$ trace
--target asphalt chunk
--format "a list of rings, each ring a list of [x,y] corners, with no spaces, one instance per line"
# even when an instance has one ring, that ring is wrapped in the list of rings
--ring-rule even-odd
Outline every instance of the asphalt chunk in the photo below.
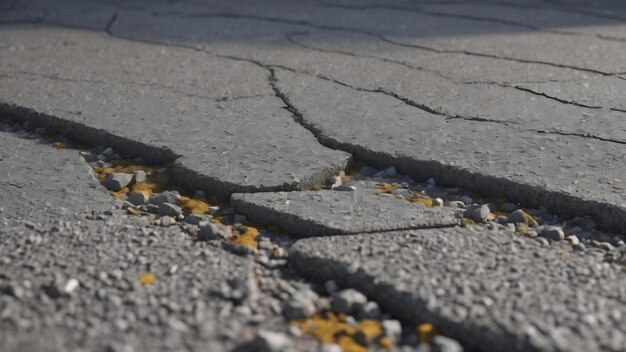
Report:
[[[459,221],[451,208],[427,208],[418,204],[379,197],[367,191],[358,189],[353,192],[344,192],[329,190],[298,192],[286,192],[243,194],[233,194],[231,201],[237,212],[244,214],[250,219],[261,224],[279,225],[288,233],[296,237],[340,235],[370,232],[417,228],[448,227],[457,225]]]
[[[534,240],[521,238],[511,232],[491,230],[479,226],[469,229],[458,228],[403,231],[390,233],[303,239],[296,242],[290,251],[291,263],[301,275],[323,281],[332,280],[357,289],[378,302],[381,307],[405,322],[414,323],[434,323],[443,334],[456,339],[465,346],[483,349],[518,351],[588,351],[593,350],[622,351],[626,339],[626,329],[620,320],[626,313],[626,290],[622,284],[626,278],[622,266],[599,262],[591,256],[573,254],[558,247],[552,248],[540,247]]]

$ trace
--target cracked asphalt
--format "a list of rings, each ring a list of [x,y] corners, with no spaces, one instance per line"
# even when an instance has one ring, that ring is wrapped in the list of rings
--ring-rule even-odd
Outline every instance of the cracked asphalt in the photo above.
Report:
[[[402,330],[375,337],[394,350],[473,351],[624,351],[626,304],[626,100],[626,5],[620,1],[545,0],[365,1],[196,1],[0,0],[0,335],[5,351],[114,351],[175,350],[328,351],[366,348],[371,338],[365,329],[347,340],[317,341],[289,323],[285,307],[311,299],[319,313],[327,309],[335,287],[357,289],[382,308],[381,321],[401,320]],[[220,207],[219,212],[201,215],[218,225],[189,223],[181,213],[166,222],[146,204],[141,207],[110,196],[91,169],[111,167],[112,157],[86,161],[109,146],[122,158],[161,166],[190,197],[199,190]],[[261,225],[250,249],[219,238],[221,232]],[[443,340],[416,340],[415,325],[433,323]],[[533,221],[507,221],[518,208]],[[468,222],[467,214],[482,207],[487,213]]]

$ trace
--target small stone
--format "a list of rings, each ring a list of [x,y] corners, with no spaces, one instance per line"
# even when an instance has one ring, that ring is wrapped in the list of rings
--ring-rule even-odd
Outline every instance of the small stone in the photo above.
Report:
[[[283,315],[289,320],[307,318],[315,314],[316,310],[315,304],[312,299],[306,295],[298,292],[292,296],[289,300],[287,300],[283,306]]]
[[[176,220],[173,217],[169,216],[162,216],[159,220],[160,225],[164,227],[167,227],[176,224]]]
[[[465,203],[464,203],[461,201],[450,201],[446,203],[446,206],[454,208],[465,208]]]
[[[432,201],[433,208],[434,207],[440,207],[444,205],[444,203],[443,199],[439,198],[434,198]]]
[[[528,229],[524,235],[527,237],[534,238],[538,236],[538,234],[536,230],[532,229]]]
[[[286,351],[291,347],[292,343],[291,339],[285,334],[277,332],[273,332],[265,330],[259,330],[256,335],[252,343],[252,350],[262,352],[282,352]]]
[[[467,206],[468,205],[470,205],[474,203],[473,199],[471,197],[467,196],[463,195],[465,196],[458,197],[460,198],[458,200],[462,202]]]
[[[366,319],[379,319],[381,314],[380,308],[376,302],[370,301],[365,304],[361,313],[360,317]]]
[[[138,157],[133,160],[134,164],[139,165],[144,165],[146,163],[144,159],[140,157]]]
[[[243,215],[238,214],[234,215],[234,223],[237,224],[242,224],[246,222],[246,216],[244,215]]]
[[[79,281],[75,279],[71,278],[73,279],[68,280],[63,289],[64,293],[69,295],[70,294],[77,288],[79,287]]]
[[[164,203],[159,206],[159,213],[160,215],[176,217],[181,214],[182,214],[182,208],[174,204],[168,203]]]
[[[208,223],[206,226],[202,227],[198,233],[198,240],[203,241],[219,239],[225,239],[231,236],[232,234],[224,225],[218,224]]]
[[[437,183],[435,179],[431,177],[432,178],[430,178],[425,182],[429,185],[434,186],[432,187],[437,186]]]
[[[572,246],[573,249],[577,251],[583,251],[587,248],[586,247],[583,243],[577,243]]]
[[[388,337],[395,343],[399,342],[401,338],[402,332],[402,328],[401,323],[397,320],[383,320],[381,323],[383,330],[384,334]]]
[[[397,176],[397,172],[395,168],[395,167],[392,166],[384,170],[384,177],[389,178],[393,178]]]
[[[111,157],[114,153],[114,150],[111,148],[107,148],[100,154],[107,156],[107,157]]]
[[[607,242],[601,242],[596,246],[599,248],[603,249],[607,251],[611,251],[615,249],[615,247],[611,244]]]
[[[333,295],[331,302],[331,307],[334,313],[338,314],[342,313],[347,314],[351,314],[362,311],[363,307],[367,302],[367,297],[359,291],[352,289],[347,289],[338,292]]]
[[[549,242],[544,238],[542,237],[536,237],[535,240],[536,241],[541,245],[544,246],[549,246]]]
[[[516,224],[518,224],[518,223],[527,225],[529,220],[529,216],[521,209],[517,209],[510,214],[508,216],[508,222]]]
[[[329,281],[324,282],[324,287],[327,293],[331,295],[339,291],[339,288],[336,282],[332,280],[327,280]]]
[[[112,173],[107,175],[103,184],[108,189],[114,191],[119,191],[125,187],[129,185],[132,180],[132,175],[123,173]]]
[[[135,206],[145,205],[148,202],[149,198],[144,192],[131,192],[133,193],[129,193],[127,199],[125,200]]]
[[[133,172],[134,180],[135,183],[139,183],[146,182],[147,178],[147,175],[145,171],[139,170],[137,170]]]
[[[539,234],[541,236],[554,241],[559,241],[564,239],[565,237],[564,233],[562,228],[558,226],[543,226],[540,230]]]
[[[320,352],[342,352],[342,350],[340,346],[335,344],[325,343],[321,345]]]
[[[490,217],[491,213],[489,208],[485,205],[474,205],[476,206],[471,206],[466,209],[463,215],[464,217],[468,218],[477,222],[485,222]]]
[[[199,225],[201,222],[205,222],[209,220],[209,216],[202,214],[189,214],[184,218],[184,222],[195,225]]]
[[[462,352],[464,351],[461,345],[457,341],[445,336],[438,335],[434,337],[433,342],[432,351],[437,352]]]
[[[566,240],[572,244],[573,245],[577,245],[575,244],[581,243],[576,235],[571,235],[566,237]]]
[[[165,191],[158,194],[156,194],[151,197],[150,198],[148,202],[151,204],[159,206],[164,203],[177,204],[178,204],[178,200],[179,196],[178,194],[171,191]]]
[[[46,133],[46,132],[45,128],[39,127],[34,130],[35,133],[42,135]]]
[[[506,216],[500,215],[495,218],[495,222],[499,224],[504,225],[508,224],[508,218]],[[512,223],[511,225],[513,225]]]

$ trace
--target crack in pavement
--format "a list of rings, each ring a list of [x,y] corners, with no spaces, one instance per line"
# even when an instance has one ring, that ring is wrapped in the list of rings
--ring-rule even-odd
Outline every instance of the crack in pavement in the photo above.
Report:
[[[425,10],[422,8],[400,6],[394,5],[382,5],[378,4],[366,5],[350,5],[340,4],[322,3],[322,8],[335,8],[347,10],[363,10],[378,9],[395,11],[410,12],[433,17],[453,18],[466,20],[499,24],[518,27],[538,32],[569,36],[583,36],[596,38],[608,41],[626,42],[625,38],[614,37],[595,33],[590,33],[568,30],[559,30],[540,27],[521,22],[506,20],[490,17],[476,16]]]
[[[186,14],[178,12],[168,12],[148,11],[155,16],[176,16],[182,18],[222,18],[255,20],[286,24],[305,26],[318,29],[356,33],[374,37],[384,42],[402,47],[417,49],[439,53],[452,53],[470,56],[483,57],[506,61],[536,64],[563,68],[567,68],[584,72],[599,74],[605,76],[612,76],[619,73],[601,71],[593,69],[564,64],[559,64],[546,61],[516,58],[492,54],[468,51],[466,50],[441,49],[424,45],[410,44],[401,42],[388,38],[383,35],[373,32],[354,28],[337,26],[323,25],[303,20],[293,20],[276,17],[242,14],[225,12]]]
[[[554,130],[542,130],[544,131],[538,130],[540,131],[534,131],[541,134],[556,134],[566,136],[575,136],[585,138],[589,138],[603,141],[608,142],[626,145],[626,141],[619,140],[608,138],[598,136],[591,133],[579,133],[569,132]]]

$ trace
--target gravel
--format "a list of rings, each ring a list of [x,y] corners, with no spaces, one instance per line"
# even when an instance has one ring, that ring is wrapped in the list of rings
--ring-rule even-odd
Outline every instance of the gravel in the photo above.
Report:
[[[485,222],[490,217],[491,213],[490,208],[486,205],[472,205],[467,208],[463,214],[464,217],[471,219],[477,222]]]
[[[143,192],[133,192],[128,194],[128,196],[126,200],[127,201],[133,205],[137,206],[144,205],[148,202],[149,197]]]
[[[356,315],[363,311],[364,306],[367,302],[367,297],[359,291],[352,289],[346,289],[333,294],[331,302],[332,311],[338,314],[342,313],[347,314]]]
[[[540,236],[544,237],[553,241],[559,241],[564,239],[565,235],[562,228],[558,226],[546,226],[548,225],[541,227],[539,234]]]
[[[107,189],[114,191],[119,191],[127,186],[131,183],[132,179],[132,175],[123,173],[112,173],[107,175],[103,184]]]
[[[177,217],[177,216],[182,214],[182,208],[174,204],[170,203],[162,203],[159,207],[159,214],[165,216]]]
[[[149,198],[149,203],[154,205],[159,206],[164,203],[177,204],[178,204],[179,194],[175,192],[169,191],[165,191],[154,195]]]

